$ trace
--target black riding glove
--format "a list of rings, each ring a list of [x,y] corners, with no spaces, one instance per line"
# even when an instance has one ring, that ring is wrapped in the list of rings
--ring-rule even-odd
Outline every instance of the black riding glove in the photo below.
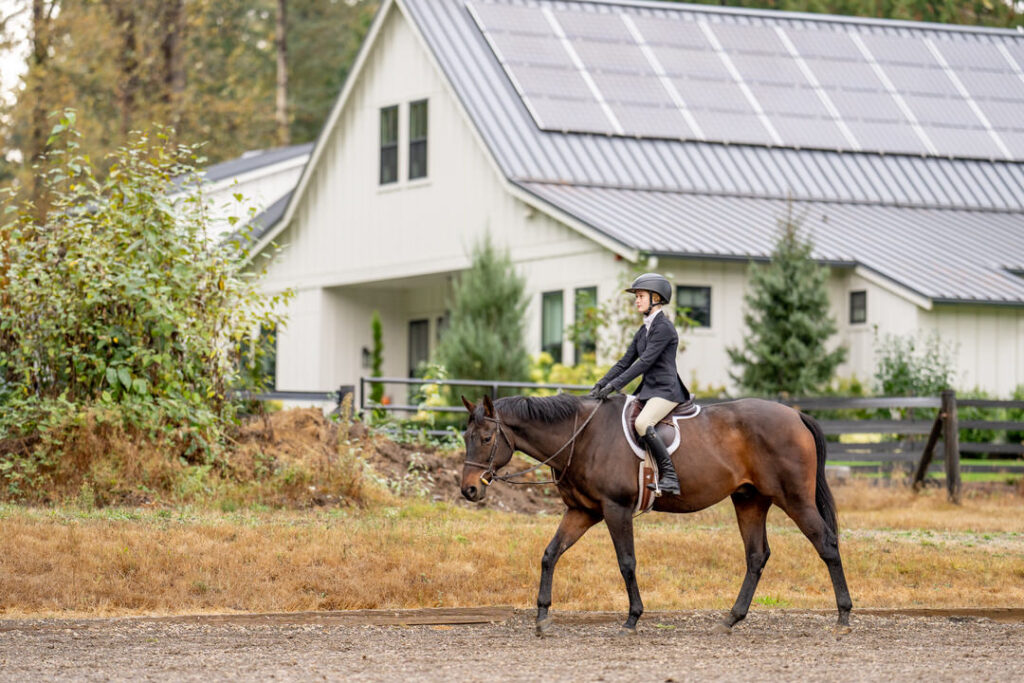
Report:
[[[596,383],[592,388],[587,395],[588,397],[593,399],[597,399],[602,388],[602,386],[600,383]]]
[[[597,393],[595,397],[600,400],[604,400],[608,398],[611,394],[616,392],[618,390],[616,388],[610,385],[605,386],[600,388]]]

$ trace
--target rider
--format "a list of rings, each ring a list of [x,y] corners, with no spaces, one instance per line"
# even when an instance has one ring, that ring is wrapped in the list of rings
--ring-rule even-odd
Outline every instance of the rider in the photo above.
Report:
[[[660,471],[658,485],[648,484],[648,488],[671,494],[680,494],[678,479],[668,452],[655,430],[655,425],[672,411],[677,405],[690,399],[690,394],[678,375],[675,359],[678,347],[678,335],[673,324],[662,312],[662,306],[671,300],[671,285],[664,276],[654,273],[646,273],[636,278],[626,291],[635,295],[635,307],[643,316],[643,324],[638,330],[625,354],[594,386],[588,396],[603,400],[612,393],[620,390],[633,379],[642,374],[643,379],[634,393],[638,400],[647,401],[635,422],[635,429],[654,458]]]

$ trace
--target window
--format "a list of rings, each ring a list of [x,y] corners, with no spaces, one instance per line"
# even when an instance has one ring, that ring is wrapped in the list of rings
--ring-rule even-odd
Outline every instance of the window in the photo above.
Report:
[[[850,307],[849,322],[852,324],[865,323],[867,319],[866,312],[866,291],[860,290],[850,292]]]
[[[410,103],[409,112],[409,171],[408,176],[409,180],[427,177],[427,150],[428,116],[427,99]]]
[[[380,170],[379,181],[381,185],[397,182],[398,172],[398,105],[380,109]]]
[[[677,286],[677,303],[675,307],[696,323],[696,327],[711,328],[711,288],[696,286]]]
[[[592,322],[596,321],[597,293],[597,287],[587,287],[575,289],[575,318],[576,334],[574,355],[576,364],[582,362],[584,354],[592,354],[596,352],[595,328]]]
[[[563,291],[546,292],[542,296],[542,310],[541,351],[549,353],[557,364],[562,362],[563,317]]]
[[[422,319],[409,321],[408,352],[409,377],[421,377],[422,367],[429,359],[429,319]]]

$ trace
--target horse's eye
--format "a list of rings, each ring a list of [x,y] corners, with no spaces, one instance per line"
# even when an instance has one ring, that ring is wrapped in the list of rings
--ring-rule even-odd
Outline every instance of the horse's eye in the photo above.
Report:
[[[490,434],[483,437],[483,442],[486,443],[490,443],[493,439],[494,435]]]

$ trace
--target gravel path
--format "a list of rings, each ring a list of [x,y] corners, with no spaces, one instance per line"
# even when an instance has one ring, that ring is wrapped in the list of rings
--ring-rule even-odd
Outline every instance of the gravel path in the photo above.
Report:
[[[728,637],[708,633],[721,616],[718,612],[655,613],[644,616],[639,637],[616,637],[620,616],[601,613],[554,613],[559,635],[541,640],[533,635],[531,612],[496,608],[464,612],[491,623],[460,624],[414,611],[377,619],[346,613],[149,619],[62,620],[0,620],[0,681],[101,680],[159,680],[206,681],[227,679],[411,681],[430,680],[487,681],[526,680],[574,681],[793,680],[1024,680],[1024,624],[1017,618],[1002,622],[984,617],[957,615],[919,617],[902,614],[853,613],[853,633],[837,638],[831,631],[834,615],[794,610],[757,610]]]

